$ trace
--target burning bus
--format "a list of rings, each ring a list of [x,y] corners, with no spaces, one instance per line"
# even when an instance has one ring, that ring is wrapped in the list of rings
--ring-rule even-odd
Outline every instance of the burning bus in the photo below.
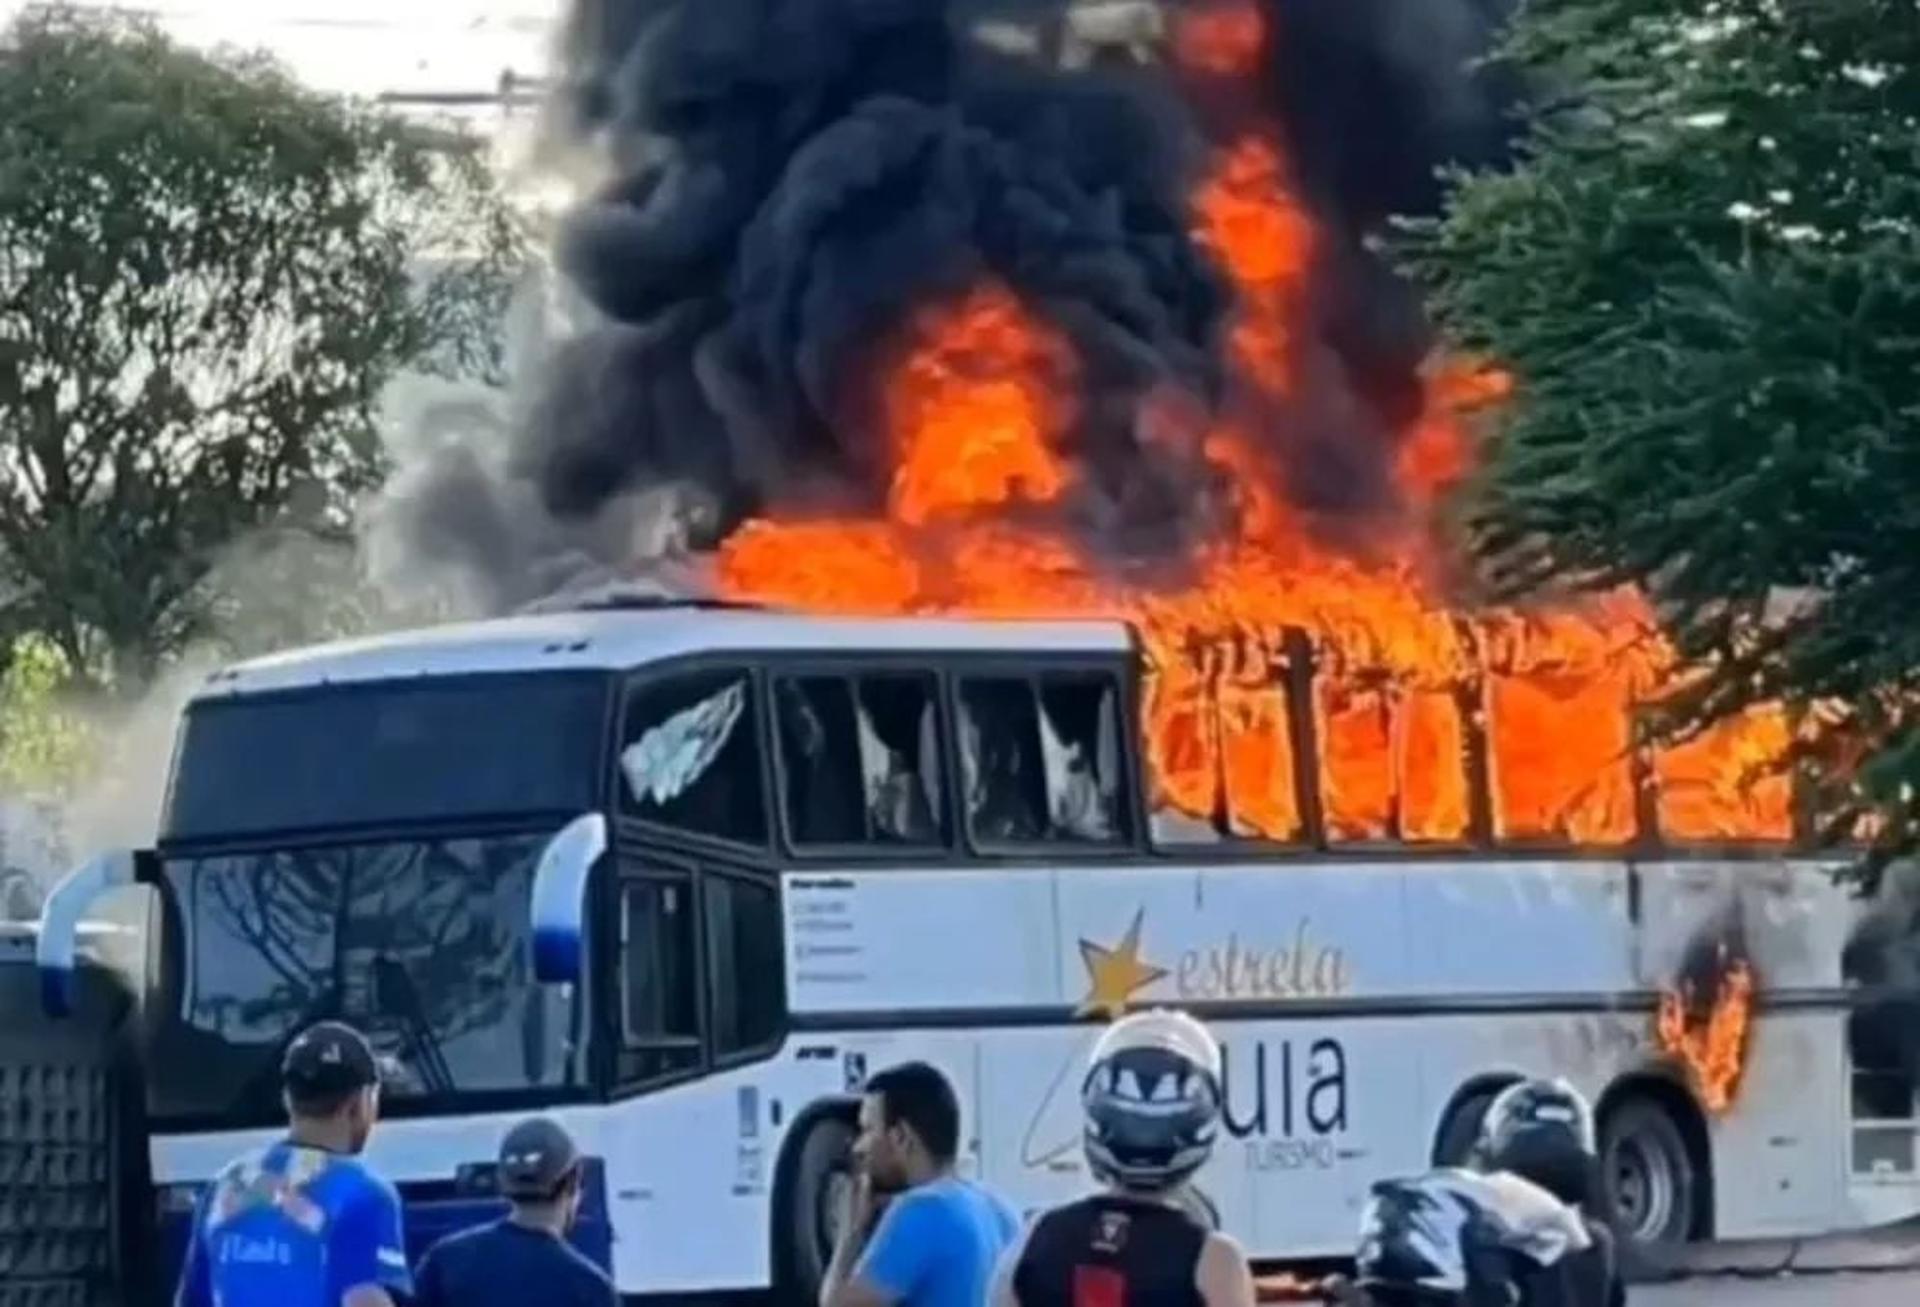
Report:
[[[1346,1254],[1371,1179],[1460,1156],[1492,1094],[1521,1074],[1564,1074],[1598,1103],[1606,1194],[1628,1238],[1642,1245],[1824,1230],[1920,1206],[1909,1081],[1903,1154],[1880,1124],[1849,1130],[1849,1018],[1840,947],[1859,911],[1818,861],[1766,827],[1700,844],[1685,822],[1752,818],[1703,798],[1678,765],[1633,763],[1617,813],[1600,779],[1555,795],[1560,827],[1529,828],[1551,776],[1502,755],[1504,703],[1589,703],[1550,673],[1504,690],[1491,670],[1458,693],[1368,690],[1296,627],[1263,648],[1205,651],[1192,683],[1171,680],[1148,628],[1115,621],[825,616],[745,605],[629,601],[292,651],[215,674],[185,711],[157,847],[101,856],[52,894],[37,943],[48,998],[70,992],[82,920],[116,920],[146,942],[117,965],[140,1003],[154,1202],[164,1248],[176,1254],[197,1191],[229,1156],[276,1130],[278,1057],[295,1031],[322,1015],[360,1023],[395,1063],[371,1160],[401,1188],[415,1245],[493,1210],[490,1160],[509,1121],[533,1107],[562,1117],[592,1160],[581,1242],[630,1294],[766,1287],[806,1293],[822,1271],[863,1077],[893,1061],[924,1057],[949,1073],[967,1105],[966,1167],[1032,1209],[1087,1185],[1079,1146],[1077,1080],[1099,1023],[1136,1005],[1180,1004],[1213,1022],[1225,1046],[1228,1137],[1199,1182],[1226,1226],[1264,1260]],[[1382,704],[1382,748],[1332,710],[1366,690]],[[1460,747],[1443,750],[1408,738],[1450,719]]]
[[[401,480],[411,558],[468,544],[501,609],[549,590],[560,554],[629,576],[656,492],[709,565],[700,600],[576,606],[275,655],[215,675],[185,712],[156,847],[101,855],[51,897],[37,944],[49,1000],[67,1001],[84,921],[118,920],[145,949],[118,962],[141,1002],[155,1216],[176,1250],[197,1191],[232,1152],[273,1130],[278,1051],[304,1022],[339,1015],[365,1026],[397,1065],[373,1159],[403,1190],[416,1243],[494,1209],[489,1160],[509,1120],[535,1106],[563,1117],[592,1158],[581,1242],[633,1294],[816,1284],[865,1075],[913,1056],[946,1068],[968,1106],[967,1166],[1031,1207],[1085,1185],[1075,1126],[1077,1070],[1099,1021],[1143,1003],[1191,1007],[1222,1033],[1230,1139],[1200,1179],[1221,1220],[1263,1260],[1348,1252],[1369,1180],[1461,1155],[1488,1100],[1518,1075],[1564,1074],[1598,1103],[1607,1200],[1635,1245],[1826,1230],[1920,1209],[1911,1010],[1912,897],[1862,907],[1837,888],[1784,768],[1795,723],[1765,707],[1682,742],[1651,743],[1636,717],[1685,673],[1640,594],[1491,605],[1451,548],[1446,494],[1473,470],[1475,421],[1517,384],[1494,362],[1441,353],[1365,240],[1431,178],[1421,122],[1389,141],[1367,116],[1397,100],[1361,30],[1389,6],[1358,0],[1073,6],[1053,42],[1003,28],[992,51],[956,38],[951,5],[574,5],[560,84],[614,173],[566,222],[558,265],[599,316],[553,351],[511,460],[466,457]],[[1852,976],[1908,995],[1860,1020]],[[1871,965],[1842,969],[1861,916],[1873,919]],[[1400,18],[1490,7],[1418,0]]]

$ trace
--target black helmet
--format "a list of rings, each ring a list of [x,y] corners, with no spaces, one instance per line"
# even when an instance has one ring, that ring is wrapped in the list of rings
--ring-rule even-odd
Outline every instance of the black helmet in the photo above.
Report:
[[[1357,1282],[1385,1298],[1406,1301],[1478,1302],[1503,1300],[1518,1258],[1544,1267],[1591,1243],[1585,1227],[1571,1209],[1537,1186],[1514,1175],[1483,1175],[1456,1169],[1440,1169],[1423,1175],[1375,1182],[1363,1215],[1356,1264]]]
[[[1590,1201],[1595,1179],[1595,1132],[1592,1112],[1584,1097],[1564,1080],[1529,1079],[1510,1086],[1494,1099],[1484,1116],[1474,1156],[1483,1169],[1509,1171],[1539,1184],[1564,1202],[1580,1205]]]
[[[1217,1043],[1202,1024],[1182,1012],[1157,1010],[1128,1015],[1112,1025],[1096,1043],[1082,1091],[1086,1155],[1096,1176],[1122,1189],[1150,1192],[1168,1191],[1191,1177],[1211,1155],[1221,1108],[1221,1057]]]

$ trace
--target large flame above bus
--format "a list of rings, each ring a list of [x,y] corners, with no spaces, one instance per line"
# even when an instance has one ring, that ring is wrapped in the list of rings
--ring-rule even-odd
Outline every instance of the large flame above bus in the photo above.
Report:
[[[1235,835],[1290,843],[1305,833],[1301,795],[1312,794],[1327,841],[1458,842],[1473,834],[1467,760],[1470,735],[1483,737],[1493,837],[1620,846],[1637,833],[1642,792],[1650,786],[1662,834],[1675,840],[1786,839],[1793,823],[1786,779],[1763,772],[1788,743],[1784,715],[1760,714],[1649,758],[1636,757],[1632,715],[1675,671],[1646,603],[1632,592],[1528,611],[1451,604],[1445,584],[1444,494],[1472,470],[1474,416],[1507,395],[1511,380],[1497,367],[1449,357],[1430,361],[1418,410],[1401,431],[1391,473],[1397,503],[1329,528],[1286,495],[1285,442],[1272,429],[1309,360],[1296,344],[1306,282],[1318,256],[1315,224],[1294,193],[1279,135],[1256,120],[1226,134],[1190,198],[1191,231],[1232,282],[1226,401],[1206,410],[1181,393],[1148,394],[1134,417],[1144,440],[1200,457],[1227,489],[1218,527],[1177,574],[1136,572],[1058,525],[1058,510],[1090,472],[1067,438],[1088,393],[1069,337],[997,279],[921,307],[902,327],[875,379],[892,468],[884,512],[851,516],[770,514],[744,524],[723,543],[718,574],[728,595],[836,612],[1118,616],[1134,621],[1146,647],[1143,727],[1155,808]],[[1175,34],[1175,52],[1199,75],[1232,78],[1272,36],[1250,6],[1198,9]],[[1299,731],[1287,697],[1308,676],[1311,730]]]

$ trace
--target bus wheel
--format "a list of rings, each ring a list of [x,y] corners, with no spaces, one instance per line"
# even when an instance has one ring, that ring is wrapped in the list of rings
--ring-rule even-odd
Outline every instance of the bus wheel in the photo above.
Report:
[[[855,1133],[852,1124],[835,1114],[818,1117],[799,1143],[788,1178],[781,1189],[774,1214],[776,1225],[775,1252],[781,1302],[808,1303],[815,1301],[828,1266],[852,1182],[851,1156]]]
[[[1599,1144],[1602,1190],[1619,1235],[1638,1251],[1686,1243],[1693,1230],[1700,1174],[1681,1128],[1663,1105],[1649,1097],[1635,1096],[1619,1104],[1601,1123]]]
[[[1458,1167],[1467,1165],[1477,1142],[1487,1112],[1498,1093],[1498,1089],[1490,1087],[1467,1094],[1458,1100],[1449,1110],[1438,1133],[1432,1161],[1437,1166]]]

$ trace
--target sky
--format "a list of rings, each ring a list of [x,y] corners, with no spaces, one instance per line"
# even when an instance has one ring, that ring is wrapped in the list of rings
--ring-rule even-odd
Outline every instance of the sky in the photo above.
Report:
[[[563,0],[121,0],[75,0],[83,8],[124,8],[153,15],[173,36],[196,45],[231,44],[274,51],[298,78],[322,89],[355,95],[485,93],[495,90],[504,71],[535,77],[544,69],[547,34]],[[28,0],[0,0],[0,20],[10,19]]]

